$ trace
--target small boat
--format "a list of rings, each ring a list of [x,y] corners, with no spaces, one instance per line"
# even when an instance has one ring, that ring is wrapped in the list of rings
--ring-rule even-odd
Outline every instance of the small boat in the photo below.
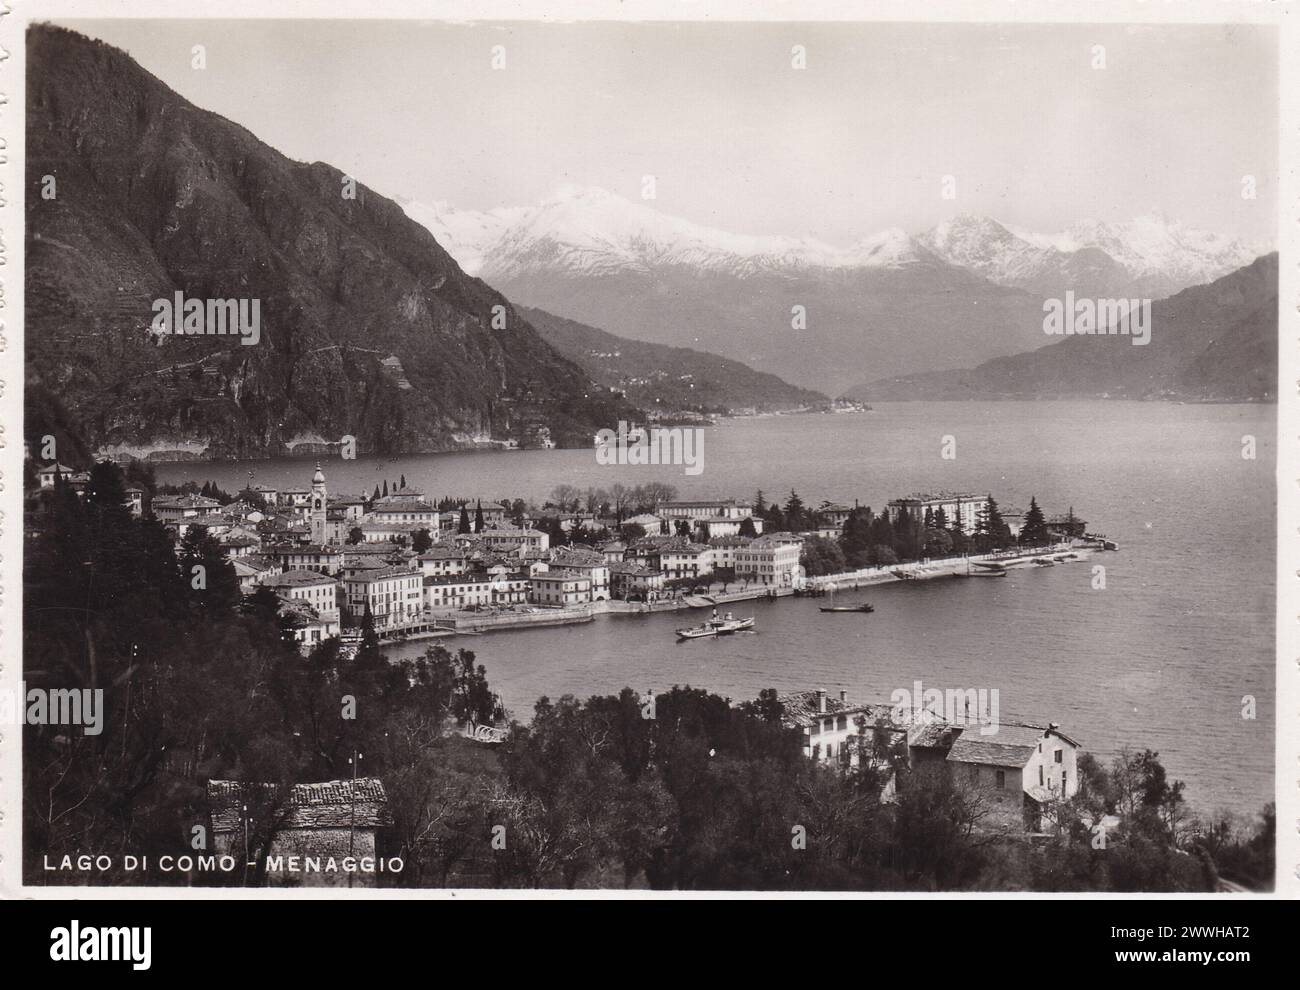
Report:
[[[987,570],[975,571],[965,575],[959,575],[964,577],[983,578],[1002,578],[1006,577],[1008,572],[1004,569],[998,570]]]
[[[730,634],[741,631],[751,630],[755,624],[754,616],[741,619],[735,619],[729,611],[723,619],[715,616],[708,621],[697,626],[676,630],[677,636],[681,639],[691,639],[713,637]]]
[[[819,606],[820,611],[826,613],[870,613],[874,612],[874,606],[866,602],[853,605]]]
[[[1047,567],[1055,566],[1053,560],[1042,558],[1033,560],[1033,562],[1036,566]]]
[[[692,639],[718,636],[718,630],[716,626],[708,623],[698,626],[680,629],[676,630],[676,635],[681,639]]]

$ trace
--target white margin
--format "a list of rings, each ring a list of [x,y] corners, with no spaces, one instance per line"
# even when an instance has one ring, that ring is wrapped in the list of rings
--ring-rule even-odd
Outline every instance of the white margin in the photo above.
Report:
[[[1271,24],[1279,26],[1280,117],[1278,246],[1280,262],[1278,457],[1277,632],[1275,778],[1278,823],[1277,884],[1272,895],[1176,894],[1179,900],[1221,900],[1245,896],[1290,900],[1300,896],[1300,398],[1300,214],[1300,10],[1291,0],[933,0],[862,0],[544,0],[491,0],[367,0],[360,18],[354,0],[190,0],[181,8],[176,0],[0,0],[0,134],[0,428],[0,688],[17,692],[21,678],[22,414],[25,59],[25,31],[30,22],[59,18],[260,19],[311,18],[482,21],[759,21],[776,22],[897,21],[1041,23],[1108,23]],[[21,774],[18,730],[0,727],[0,897],[111,899],[317,899],[338,895],[327,889],[31,887],[21,885]],[[437,890],[351,890],[345,896],[360,899],[500,898],[701,899],[717,894],[686,892]],[[952,899],[963,894],[741,892],[725,896],[743,899]],[[1166,899],[1168,894],[1042,894],[978,892],[981,898],[1127,900]]]

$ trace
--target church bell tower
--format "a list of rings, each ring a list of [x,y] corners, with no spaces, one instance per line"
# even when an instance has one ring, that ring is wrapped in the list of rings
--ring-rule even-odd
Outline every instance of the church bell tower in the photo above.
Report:
[[[327,541],[327,494],[324,475],[318,461],[312,482],[310,505],[311,533],[311,542],[316,545],[324,545]]]

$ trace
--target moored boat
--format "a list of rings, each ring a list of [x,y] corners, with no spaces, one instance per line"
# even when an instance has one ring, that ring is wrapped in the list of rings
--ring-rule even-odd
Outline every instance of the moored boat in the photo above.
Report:
[[[874,612],[874,606],[868,603],[863,602],[858,604],[850,605],[820,606],[819,611],[824,612],[865,613]]]

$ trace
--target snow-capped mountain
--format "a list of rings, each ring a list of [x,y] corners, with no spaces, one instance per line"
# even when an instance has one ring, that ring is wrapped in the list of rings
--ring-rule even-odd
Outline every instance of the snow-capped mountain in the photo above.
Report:
[[[888,375],[964,366],[1042,346],[1042,301],[1072,290],[1079,296],[1162,298],[1193,284],[1205,283],[1250,263],[1259,252],[1235,242],[1153,217],[1121,223],[1080,222],[1055,235],[1023,231],[985,217],[959,216],[917,234],[889,228],[840,247],[807,237],[742,235],[696,223],[596,188],[567,186],[537,205],[478,212],[404,202],[405,211],[428,229],[468,273],[478,275],[513,301],[633,339],[709,350],[822,392]],[[806,330],[794,330],[792,307],[804,307]]]
[[[870,235],[843,249],[814,239],[732,233],[664,214],[650,206],[628,200],[596,187],[564,186],[538,206],[498,209],[486,212],[456,210],[443,203],[429,205],[399,200],[410,217],[425,226],[467,271],[491,281],[547,270],[563,270],[572,274],[604,275],[627,271],[648,271],[661,267],[683,267],[705,272],[723,272],[741,276],[790,270],[897,267],[926,260],[929,254],[904,231],[894,228]]]
[[[917,239],[945,261],[967,268],[999,284],[1055,296],[1070,288],[1080,295],[1165,297],[1192,285],[1205,284],[1244,266],[1270,249],[1266,246],[1246,244],[1151,215],[1116,224],[1093,220],[1074,223],[1058,234],[1039,234],[1004,225],[987,217],[964,215],[940,223]]]
[[[668,215],[646,204],[630,201],[600,188],[569,185],[536,206],[500,208],[483,212],[403,201],[407,214],[430,230],[467,272],[489,280],[507,280],[547,270],[592,276],[673,267],[744,276],[770,273],[903,267],[943,260],[1001,285],[1059,294],[1067,288],[1099,295],[1118,295],[1141,287],[1165,296],[1189,285],[1206,283],[1245,265],[1271,248],[1243,243],[1151,215],[1124,222],[1080,221],[1055,234],[1026,231],[984,216],[960,215],[914,236],[898,228],[873,233],[844,248],[810,238],[737,234]]]

